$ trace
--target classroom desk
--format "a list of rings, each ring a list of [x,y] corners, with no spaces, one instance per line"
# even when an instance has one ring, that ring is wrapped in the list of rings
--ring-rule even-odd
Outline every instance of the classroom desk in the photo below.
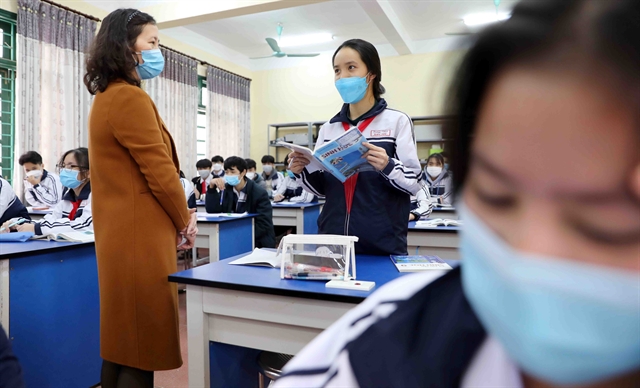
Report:
[[[321,332],[382,285],[403,275],[395,267],[387,256],[358,255],[356,259],[358,279],[376,282],[376,286],[370,292],[333,289],[326,289],[324,281],[280,280],[280,269],[260,267],[227,265],[242,255],[229,259],[169,275],[169,281],[187,284],[187,307],[189,378],[189,385],[193,387],[209,387],[211,379],[210,368],[216,356],[209,348],[216,343],[220,343],[289,354],[295,354]]]
[[[206,212],[205,201],[203,200],[197,200],[196,203],[197,208],[197,212],[202,212],[202,213]]]
[[[101,366],[99,343],[99,299],[96,257],[94,243],[72,243],[41,241],[29,241],[22,243],[0,243],[0,295],[1,303],[0,320],[11,341],[12,347],[23,369],[23,374],[27,387],[89,387],[99,383]]]
[[[274,226],[296,226],[296,234],[318,234],[318,228],[317,221],[323,204],[318,202],[308,203],[272,203],[273,213],[273,222]]]
[[[197,248],[209,248],[209,261],[213,262],[243,253],[251,252],[254,247],[254,222],[255,214],[251,214],[238,217],[213,217],[201,215],[199,212],[197,220],[198,232],[193,250],[193,266],[198,266],[197,253]],[[207,260],[201,258],[201,262]]]
[[[53,210],[52,209],[44,210],[34,210],[30,208],[28,208],[28,213],[32,221],[38,221],[44,218],[46,216],[44,215],[52,214]]]
[[[447,207],[443,208],[439,206],[435,205],[431,214],[430,217],[431,218],[456,219],[455,220],[459,219],[458,215],[455,208],[451,207]]]
[[[407,239],[408,255],[436,255],[443,259],[460,260],[459,247],[459,239],[458,232],[460,229],[456,226],[440,226],[433,228],[420,228],[416,227],[416,222],[412,220],[409,224]]]

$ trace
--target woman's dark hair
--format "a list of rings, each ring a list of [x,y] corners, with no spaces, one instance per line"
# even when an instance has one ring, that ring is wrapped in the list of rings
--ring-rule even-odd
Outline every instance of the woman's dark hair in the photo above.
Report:
[[[489,27],[478,35],[475,42],[463,59],[449,91],[447,113],[453,117],[444,124],[443,132],[444,138],[453,139],[451,146],[451,164],[456,194],[461,193],[469,169],[473,136],[480,107],[489,86],[501,71],[510,66],[530,66],[573,71],[588,71],[596,77],[603,74],[609,82],[621,82],[625,87],[613,86],[618,94],[628,92],[630,105],[638,107],[640,91],[640,0],[537,0],[522,2],[515,6],[511,17],[506,21]]]
[[[86,173],[90,170],[89,159],[89,155],[87,147],[79,147],[81,148],[72,149],[65,152],[60,159],[57,166],[58,174],[64,167],[64,160],[69,154],[73,155],[80,170],[80,174],[79,174],[82,179],[86,179]]]
[[[435,159],[441,164],[444,166],[444,157],[439,153],[434,153],[436,154],[432,154],[427,158],[426,163],[428,164],[431,159]]]
[[[224,170],[229,170],[233,168],[234,167],[236,167],[239,172],[243,172],[247,169],[247,165],[246,160],[242,158],[237,156],[232,156],[227,158],[224,162]]]
[[[186,177],[183,171],[181,169],[179,172],[179,177],[182,178],[186,178]]]
[[[99,31],[92,44],[86,63],[86,73],[84,77],[84,82],[89,92],[93,95],[106,89],[110,82],[121,79],[132,85],[140,86],[140,82],[132,74],[137,64],[133,53],[137,38],[147,24],[157,24],[152,16],[134,9],[119,9],[112,12],[103,20]]]
[[[255,160],[248,158],[246,158],[245,161],[247,165],[247,169],[256,168],[257,168],[257,166]]]
[[[212,168],[213,164],[209,159],[202,159],[198,161],[197,160],[196,167],[197,169]]]
[[[332,63],[333,65],[337,53],[342,49],[346,47],[350,48],[358,52],[362,61],[366,65],[368,72],[375,76],[372,82],[372,90],[376,100],[380,99],[381,95],[385,93],[385,89],[381,84],[382,75],[381,70],[381,64],[379,55],[374,45],[361,39],[351,39],[342,43],[334,53],[332,59]]]
[[[42,157],[38,152],[34,151],[29,151],[19,157],[19,165],[22,166],[26,163],[38,164],[42,164],[43,162]]]

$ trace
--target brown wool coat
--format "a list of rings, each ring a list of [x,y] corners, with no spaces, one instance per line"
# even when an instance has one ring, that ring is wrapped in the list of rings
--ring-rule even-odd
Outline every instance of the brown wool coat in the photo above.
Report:
[[[145,370],[166,370],[182,366],[179,338],[179,323],[176,285],[168,282],[167,275],[176,272],[176,231],[184,229],[190,220],[183,188],[178,175],[179,165],[174,143],[163,123],[151,98],[141,88],[122,82],[112,82],[105,91],[95,96],[89,119],[89,147],[92,189],[92,207],[96,245],[100,294],[101,328],[101,358],[112,362]]]

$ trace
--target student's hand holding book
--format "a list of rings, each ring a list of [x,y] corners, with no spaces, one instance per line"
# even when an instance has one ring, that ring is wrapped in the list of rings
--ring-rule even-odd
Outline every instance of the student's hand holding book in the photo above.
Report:
[[[311,161],[303,154],[299,152],[291,152],[288,157],[290,161],[289,164],[288,169],[295,174],[300,174],[304,169]]]
[[[377,171],[381,171],[385,169],[389,162],[389,157],[386,152],[384,148],[373,145],[367,142],[362,144],[369,149],[362,157],[367,159],[367,162],[374,167]]]

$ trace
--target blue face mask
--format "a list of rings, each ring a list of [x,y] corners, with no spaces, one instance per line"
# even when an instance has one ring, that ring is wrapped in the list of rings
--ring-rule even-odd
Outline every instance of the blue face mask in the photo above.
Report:
[[[60,173],[60,180],[62,185],[70,189],[74,189],[80,186],[84,182],[77,179],[79,172],[78,170],[62,169]]]
[[[449,165],[448,163],[444,163],[444,170],[449,170]]]
[[[533,254],[515,250],[503,241],[464,205],[460,209],[460,218],[465,221],[461,235],[462,279],[465,295],[487,331],[498,340],[521,368],[532,376],[557,384],[580,384],[599,381],[640,368],[640,302],[639,297],[640,287],[639,274],[552,257],[538,257]]]
[[[295,177],[294,173],[290,170],[286,170],[287,175],[291,178],[295,179]]]
[[[140,53],[142,57],[143,63],[137,65],[136,69],[138,74],[142,80],[152,79],[156,77],[163,71],[165,62],[162,54],[160,49],[153,49],[151,50],[142,50]]]
[[[239,185],[240,181],[239,175],[225,175],[224,178],[225,182],[230,185],[233,186]]]
[[[356,77],[342,78],[335,81],[335,85],[344,102],[348,104],[353,104],[358,102],[362,100],[366,93],[368,85],[367,80],[367,76],[363,77]]]

